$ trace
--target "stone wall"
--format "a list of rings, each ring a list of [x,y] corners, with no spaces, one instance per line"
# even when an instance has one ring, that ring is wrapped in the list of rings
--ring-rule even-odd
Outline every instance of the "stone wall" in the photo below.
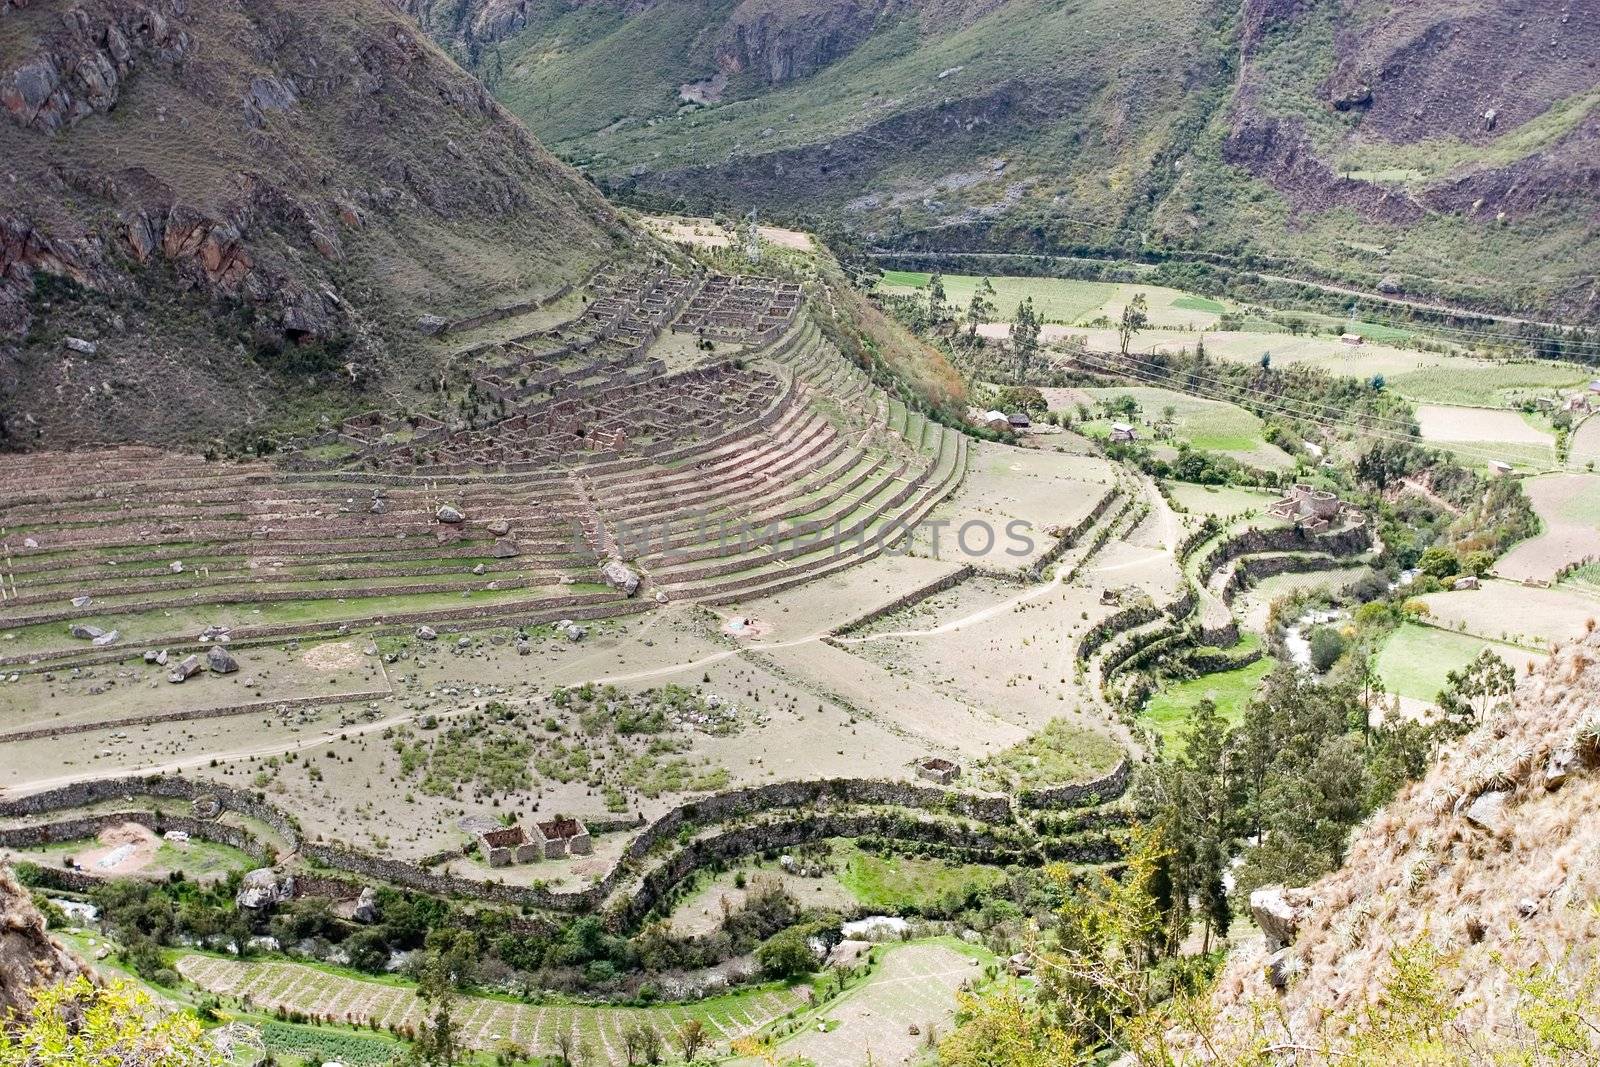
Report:
[[[105,730],[165,723],[247,715],[258,713],[282,713],[307,708],[336,704],[383,699],[392,695],[390,690],[380,690],[252,702],[208,708],[76,723],[58,724],[0,734],[0,743],[14,742]]]
[[[173,775],[153,775],[146,777],[123,777],[80,782],[50,790],[0,801],[0,818],[20,818],[90,806],[114,799],[132,799],[140,796],[191,801],[199,796],[214,796],[224,811],[232,811],[263,823],[283,837],[291,849],[298,849],[302,840],[300,830],[292,817],[269,804],[258,795],[208,782],[199,782]]]
[[[968,564],[949,574],[924,584],[886,603],[840,625],[831,632],[830,637],[843,637],[854,633],[877,621],[958,585],[974,575],[974,568]]]
[[[1018,804],[1024,808],[1056,810],[1103,804],[1120,798],[1126,790],[1132,772],[1132,761],[1125,755],[1113,770],[1096,780],[1035,791],[1025,791],[1018,795]]]

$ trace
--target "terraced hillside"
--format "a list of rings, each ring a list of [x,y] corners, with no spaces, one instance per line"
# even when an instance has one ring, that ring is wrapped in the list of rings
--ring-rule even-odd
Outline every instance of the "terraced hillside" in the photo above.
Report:
[[[849,0],[529,4],[411,0],[409,8],[547,142],[615,190],[697,210],[831,213],[893,247],[1047,252],[1189,250],[1264,258],[1282,272],[1333,275],[1365,288],[1592,320],[1600,306],[1584,263],[1593,261],[1595,96],[1589,70],[1600,46],[1593,19],[1578,18],[1564,0],[1518,5],[1440,0],[1406,5],[1401,17],[1376,0],[1171,0],[1153,5],[1110,0],[1065,5],[1046,0],[959,0],[922,4]]]
[[[555,330],[585,337],[584,367],[542,383],[541,370],[572,356],[570,343],[547,349],[515,339],[481,351],[480,387],[502,388],[515,407],[460,429],[425,417],[363,416],[303,442],[304,448],[283,462],[224,463],[133,447],[78,454],[41,453],[5,458],[3,631],[5,663],[31,665],[120,659],[133,646],[168,650],[174,661],[224,631],[235,644],[365,629],[394,634],[427,625],[468,629],[628,614],[677,599],[722,602],[775,592],[871,559],[956,487],[965,469],[965,439],[892,401],[840,356],[785,288],[769,280],[687,276],[672,282],[679,298],[654,311],[656,292],[611,274],[594,282],[582,317]],[[671,371],[658,352],[681,334],[705,339],[708,325],[726,348]]]

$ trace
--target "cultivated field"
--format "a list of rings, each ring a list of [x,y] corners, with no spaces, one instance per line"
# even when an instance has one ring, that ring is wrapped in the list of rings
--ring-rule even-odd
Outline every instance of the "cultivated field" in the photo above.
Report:
[[[1076,404],[1080,399],[1097,412],[1096,404],[1130,395],[1139,404],[1139,413],[1130,420],[1147,440],[1184,442],[1197,449],[1222,453],[1250,466],[1273,470],[1292,468],[1294,461],[1281,449],[1265,441],[1263,423],[1256,415],[1234,404],[1204,399],[1164,388],[1130,387],[1126,388],[1091,388],[1056,392],[1059,400],[1067,403],[1061,410],[1076,417]],[[1098,417],[1079,427],[1084,433],[1102,439],[1109,436],[1112,417]]]
[[[778,1044],[780,1056],[826,1067],[861,1067],[863,1063],[910,1064],[926,1054],[930,1028],[937,1033],[948,1032],[954,1015],[956,990],[981,978],[981,958],[974,950],[955,941],[887,947],[882,963],[870,980],[826,1007],[819,1023]]]
[[[1421,438],[1427,442],[1464,446],[1461,456],[1463,463],[1479,466],[1491,459],[1501,459],[1515,465],[1547,469],[1555,465],[1554,439],[1549,433],[1529,423],[1518,411],[1422,404],[1415,410]]]
[[[1541,664],[1546,658],[1543,654],[1473,636],[1415,624],[1407,624],[1400,627],[1384,645],[1377,655],[1375,667],[1390,693],[1411,700],[1432,704],[1447,682],[1447,673],[1466,666],[1485,649],[1490,649],[1517,669],[1519,677],[1524,674],[1528,663]]]
[[[1516,581],[1485,581],[1480,589],[1434,593],[1418,598],[1430,611],[1429,620],[1439,626],[1488,639],[1510,642],[1529,647],[1544,648],[1583,636],[1600,614],[1600,597],[1565,584],[1554,588],[1527,587]]]
[[[1227,306],[1213,299],[1164,287],[1040,277],[991,277],[998,320],[1009,323],[1021,301],[1032,297],[1037,313],[1048,322],[1069,326],[1086,325],[1102,320],[1112,323],[1120,318],[1124,305],[1140,293],[1146,297],[1153,326],[1183,329],[1211,329]],[[888,295],[902,295],[924,291],[931,275],[920,272],[890,271],[885,273],[880,289]],[[964,314],[981,279],[976,276],[944,275],[947,302]]]
[[[1525,489],[1544,528],[1538,536],[1516,546],[1496,563],[1495,570],[1500,576],[1514,580],[1532,579],[1550,581],[1563,566],[1586,560],[1600,559],[1600,474],[1560,474],[1531,479],[1525,482]]]
[[[621,1008],[533,1004],[477,997],[464,997],[455,1015],[462,1039],[469,1047],[486,1051],[507,1040],[542,1055],[555,1054],[554,1035],[564,1031],[575,1035],[601,1063],[624,1064],[623,1030],[633,1025],[650,1026],[669,1042],[682,1022],[699,1018],[724,1054],[732,1040],[756,1031],[779,1018],[809,1006],[809,986],[778,986],[677,1006],[657,1008]],[[285,962],[245,962],[192,954],[180,956],[175,966],[179,973],[202,989],[217,995],[247,998],[256,1009],[282,1009],[362,1027],[375,1020],[379,1029],[417,1027],[428,1014],[412,987],[349,977],[309,966]]]

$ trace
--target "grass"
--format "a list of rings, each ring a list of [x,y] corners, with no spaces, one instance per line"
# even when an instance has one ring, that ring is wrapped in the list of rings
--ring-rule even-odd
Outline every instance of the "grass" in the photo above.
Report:
[[[1254,512],[1264,512],[1266,506],[1277,499],[1277,494],[1230,486],[1206,486],[1183,482],[1167,482],[1165,487],[1172,499],[1192,514],[1231,518]]]
[[[998,868],[895,855],[880,856],[862,850],[853,843],[843,843],[835,855],[844,862],[838,878],[841,885],[867,909],[887,914],[922,914],[949,910],[1005,882],[1005,874]]]
[[[1573,364],[1541,362],[1492,364],[1474,360],[1462,360],[1387,377],[1388,388],[1416,402],[1474,406],[1504,406],[1518,393],[1548,393],[1577,385],[1590,377],[1583,368]]]
[[[1176,750],[1191,715],[1202,700],[1210,699],[1215,703],[1225,722],[1232,726],[1242,721],[1245,707],[1261,683],[1275,666],[1275,661],[1264,657],[1249,666],[1180,683],[1163,690],[1152,697],[1140,719],[1154,730],[1170,751]]]
[[[982,779],[1006,789],[1017,790],[1047,788],[1091,779],[1110,770],[1123,755],[1121,747],[1106,735],[1077,726],[1064,719],[1055,719],[1033,737],[984,760],[979,766]]]
[[[1256,415],[1236,405],[1191,396],[1156,386],[1082,390],[1097,401],[1132,395],[1139,405],[1142,414],[1128,421],[1154,423],[1166,420],[1166,411],[1171,410],[1171,440],[1187,443],[1194,448],[1228,455],[1246,464],[1274,469],[1292,466],[1292,460],[1280,449],[1266,442],[1264,424]],[[1082,425],[1081,430],[1091,436],[1109,437],[1111,419],[1098,419]],[[1153,433],[1147,428],[1145,434],[1147,440]]]
[[[1459,633],[1408,623],[1396,630],[1376,656],[1376,668],[1390,692],[1408,698],[1432,702],[1447,683],[1447,673],[1465,667],[1486,648],[1493,649],[1503,656],[1521,651],[1510,646]]]
[[[1036,310],[1043,320],[1071,325],[1091,321],[1101,316],[1115,320],[1122,308],[1136,294],[1146,295],[1153,326],[1185,327],[1208,324],[1228,308],[1216,300],[1164,287],[1044,277],[992,276],[997,320],[1009,321],[1022,301],[1032,297]],[[931,276],[923,271],[886,271],[880,286],[883,292],[902,295],[924,290]],[[947,302],[964,312],[982,279],[978,275],[944,275]]]

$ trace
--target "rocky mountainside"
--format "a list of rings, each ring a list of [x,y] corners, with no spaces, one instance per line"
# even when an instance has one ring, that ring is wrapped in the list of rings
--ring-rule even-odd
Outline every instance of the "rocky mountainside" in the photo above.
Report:
[[[844,214],[892,246],[1037,251],[1149,248],[1152,237],[1168,248],[1273,258],[1288,266],[1419,296],[1453,296],[1592,319],[1600,314],[1593,269],[1597,258],[1600,19],[1567,0],[1423,0],[1398,6],[1373,0],[1095,0],[1071,5],[1045,0],[412,0],[410,8],[550,144],[617,189],[693,209],[758,207]]]
[[[18,884],[9,869],[0,867],[0,1019],[14,1010],[26,1011],[32,1002],[30,991],[39,986],[71,979],[85,972],[86,968],[46,932],[44,918],[33,904],[29,892]]]
[[[1434,981],[1407,980],[1418,998],[1436,984],[1450,1011],[1433,1021],[1448,1030],[1441,1039],[1457,1047],[1466,1044],[1486,1063],[1497,1043],[1515,1043],[1529,1020],[1529,997],[1542,993],[1578,994],[1600,980],[1600,792],[1600,633],[1561,649],[1540,672],[1523,679],[1512,702],[1443,754],[1424,779],[1408,788],[1356,832],[1343,868],[1306,889],[1257,891],[1251,905],[1267,941],[1234,953],[1219,983],[1221,1027],[1214,1039],[1229,1045],[1275,1043],[1323,1045],[1375,1024],[1367,1009],[1409,953],[1425,961]]]
[[[454,316],[555,289],[612,256],[628,232],[593,188],[543,150],[516,120],[421,33],[413,19],[377,0],[0,0],[0,435],[8,447],[134,439],[199,443],[250,427],[335,415],[425,388],[443,369],[415,326],[421,314]]]

